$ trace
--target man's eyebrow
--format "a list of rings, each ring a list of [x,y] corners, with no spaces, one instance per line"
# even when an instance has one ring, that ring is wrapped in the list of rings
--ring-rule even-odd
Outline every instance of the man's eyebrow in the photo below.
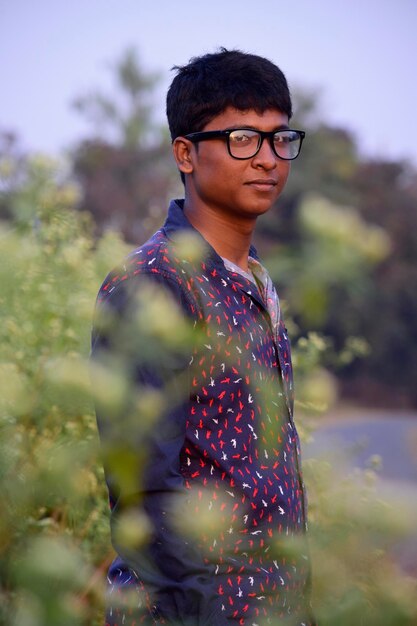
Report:
[[[223,130],[246,130],[244,129],[263,132],[258,127],[250,125],[232,125]],[[265,131],[268,132],[275,132],[281,130],[290,130],[290,126],[287,124],[281,124],[273,129],[272,131]]]
[[[290,130],[290,126],[287,124],[282,124],[275,129],[277,130]]]

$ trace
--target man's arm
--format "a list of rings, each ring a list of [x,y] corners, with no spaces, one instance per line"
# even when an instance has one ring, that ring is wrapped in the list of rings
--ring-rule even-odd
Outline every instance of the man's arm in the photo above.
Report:
[[[181,338],[187,342],[191,336],[190,307],[176,281],[156,272],[147,278],[138,276],[119,284],[98,306],[98,313],[104,313],[104,324],[97,324],[93,336],[92,360],[110,371],[123,372],[124,381],[118,385],[126,385],[125,397],[107,407],[97,399],[97,419],[104,452],[104,461],[112,508],[112,537],[117,552],[135,572],[159,605],[159,612],[164,618],[176,623],[203,626],[228,624],[221,611],[221,601],[215,590],[214,566],[205,563],[203,556],[188,538],[178,530],[172,512],[187,495],[180,466],[180,455],[184,444],[188,393],[188,369],[191,356],[191,345],[181,345]],[[128,512],[135,512],[149,524],[148,533],[137,545],[126,544],[118,531],[118,524]],[[166,310],[155,307],[155,301],[161,294]],[[183,317],[181,323],[176,316],[180,310]],[[176,336],[169,336],[170,324]]]

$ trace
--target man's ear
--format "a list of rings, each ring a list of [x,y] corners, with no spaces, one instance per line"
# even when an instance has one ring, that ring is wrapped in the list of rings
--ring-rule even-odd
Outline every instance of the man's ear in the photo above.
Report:
[[[173,153],[176,162],[179,170],[184,174],[188,174],[192,173],[193,169],[192,156],[193,144],[189,140],[184,138],[180,136],[175,139],[172,145]]]

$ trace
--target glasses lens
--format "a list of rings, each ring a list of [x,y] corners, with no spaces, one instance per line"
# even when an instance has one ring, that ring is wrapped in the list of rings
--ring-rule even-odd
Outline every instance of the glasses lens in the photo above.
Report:
[[[289,130],[282,130],[276,132],[273,139],[275,151],[279,157],[289,160],[296,158],[299,154],[301,143],[301,135],[297,131]]]
[[[231,132],[228,138],[229,140],[229,149],[232,156],[236,158],[249,158],[255,154],[259,145],[260,137],[258,133],[249,129],[239,129]]]

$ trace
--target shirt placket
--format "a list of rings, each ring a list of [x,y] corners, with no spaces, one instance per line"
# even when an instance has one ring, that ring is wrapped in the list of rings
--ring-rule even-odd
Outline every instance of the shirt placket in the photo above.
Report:
[[[289,424],[296,465],[297,474],[302,496],[301,500],[303,509],[304,527],[306,531],[306,516],[307,508],[304,483],[302,477],[300,458],[298,446],[298,437],[293,419],[292,407],[288,388],[289,384],[285,379],[285,373],[287,366],[284,360],[283,351],[280,339],[280,327],[281,315],[279,298],[274,285],[267,271],[259,262],[254,259],[250,259],[249,264],[252,271],[260,286],[261,294],[270,319],[271,328],[273,332],[274,341],[277,358],[277,362],[280,372],[281,386],[285,401],[285,405],[288,412]]]

